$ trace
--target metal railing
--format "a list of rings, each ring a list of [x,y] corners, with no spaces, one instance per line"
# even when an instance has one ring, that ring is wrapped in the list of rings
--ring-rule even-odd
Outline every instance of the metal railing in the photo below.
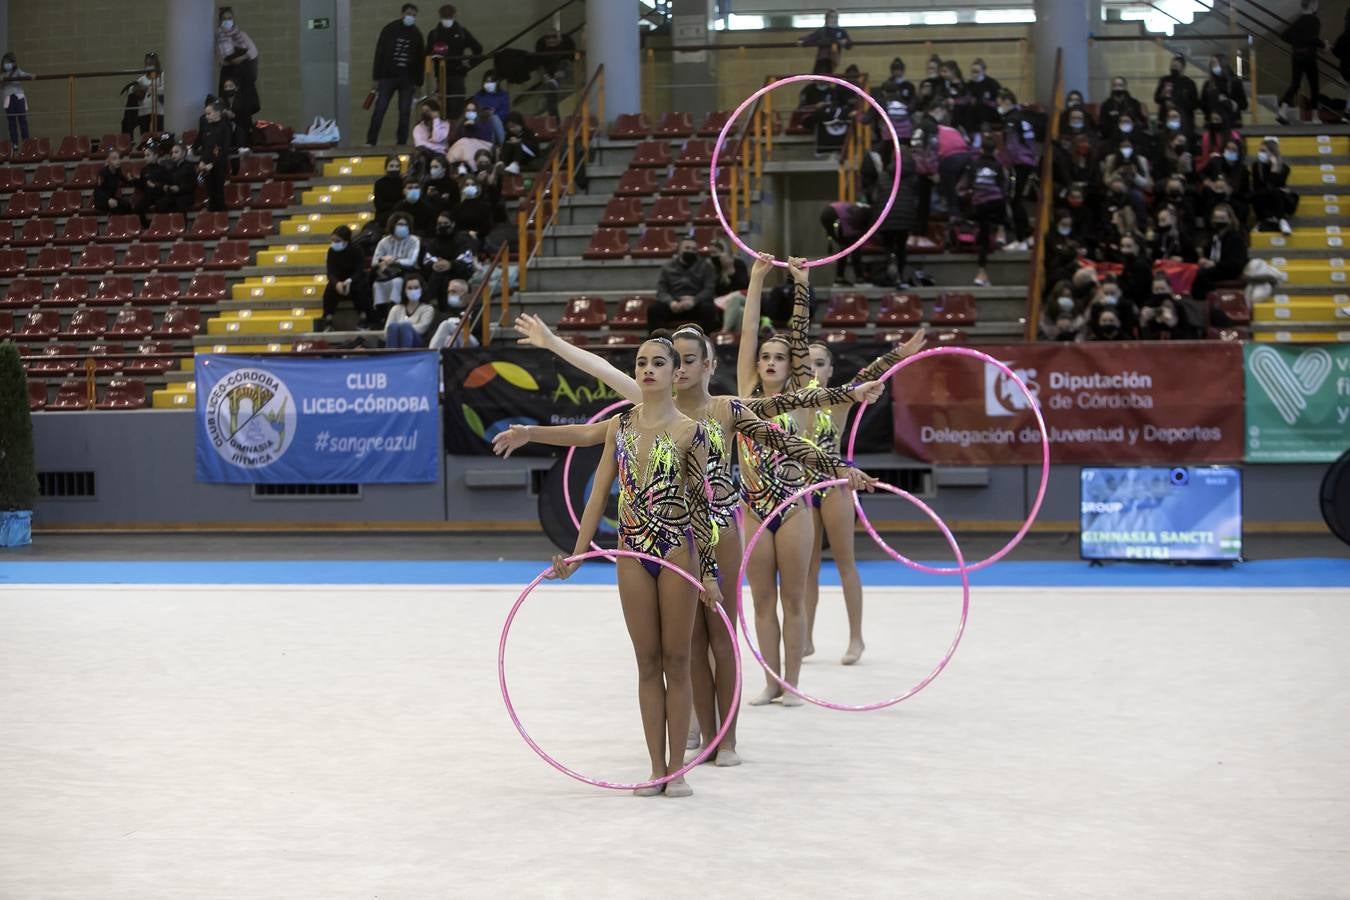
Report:
[[[1063,75],[1063,48],[1057,48],[1055,60],[1050,109],[1053,113],[1048,116],[1047,134],[1043,146],[1037,207],[1035,239],[1031,260],[1031,270],[1026,304],[1025,339],[1034,342],[1038,332],[1041,302],[1045,272],[1045,237],[1050,221],[1054,189],[1053,168],[1053,149],[1059,135],[1059,116],[1053,112],[1063,107],[1065,89]]]
[[[1259,113],[1256,102],[1256,49],[1249,33],[1225,33],[1182,38],[1159,35],[1090,35],[1089,40],[1089,52],[1101,52],[1096,49],[1098,44],[1124,44],[1147,45],[1158,50],[1152,66],[1124,68],[1117,64],[1108,63],[1103,74],[1091,79],[1088,92],[1094,97],[1106,97],[1109,93],[1109,84],[1114,78],[1123,77],[1130,83],[1132,95],[1156,113],[1152,106],[1153,88],[1158,79],[1169,74],[1171,60],[1177,53],[1168,45],[1172,43],[1192,43],[1199,38],[1215,44],[1216,52],[1229,55],[1225,41],[1240,40],[1246,49],[1245,54],[1238,54],[1233,59],[1233,70],[1247,86],[1249,105],[1247,114],[1253,124],[1259,123]],[[1207,67],[1188,57],[1186,62],[1200,70],[1200,83],[1209,76]]]
[[[764,160],[772,153],[773,126],[772,91],[761,96],[751,107],[742,126],[734,139],[727,142],[724,153],[727,161],[729,197],[725,211],[732,233],[738,233],[741,222],[749,219],[753,197],[762,190]],[[763,84],[771,83],[777,76],[768,76]],[[714,191],[720,190],[714,181],[709,188]]]
[[[487,346],[491,341],[491,323],[492,277],[495,272],[500,272],[500,314],[498,320],[499,326],[504,327],[509,324],[510,288],[510,244],[503,244],[482,272],[482,278],[460,317],[459,323],[449,339],[448,347],[461,347],[467,336],[472,334],[476,325],[481,328],[480,345]],[[518,272],[523,272],[523,267],[518,267]]]
[[[73,136],[83,133],[120,133],[120,121],[125,105],[109,106],[98,105],[88,108],[89,111],[106,112],[117,120],[110,119],[106,127],[80,129],[77,125],[80,82],[92,79],[121,78],[134,80],[145,74],[143,69],[36,74],[15,80],[28,94],[33,86],[49,83],[64,82],[66,86],[64,111],[66,122],[64,135]],[[50,122],[55,125],[62,113],[60,109],[48,105],[61,95],[51,91],[31,91],[36,97],[29,97],[27,117],[30,121],[30,131],[34,137],[62,137],[57,127],[32,128],[31,121]],[[158,91],[151,91],[151,117],[162,120]]]

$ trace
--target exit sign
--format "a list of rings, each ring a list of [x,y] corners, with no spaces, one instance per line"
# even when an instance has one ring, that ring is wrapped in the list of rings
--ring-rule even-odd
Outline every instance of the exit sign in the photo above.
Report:
[[[328,29],[331,24],[331,20],[325,16],[321,18],[310,18],[307,22],[307,27],[311,30],[321,30]]]

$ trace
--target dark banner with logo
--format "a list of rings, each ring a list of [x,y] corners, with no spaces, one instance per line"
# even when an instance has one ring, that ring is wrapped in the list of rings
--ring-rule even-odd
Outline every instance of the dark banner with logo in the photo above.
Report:
[[[610,388],[558,359],[552,353],[532,348],[508,346],[443,350],[445,452],[460,455],[490,455],[492,437],[514,424],[573,424],[582,422],[619,398]],[[887,452],[891,449],[890,412],[884,399],[867,409],[858,437],[856,453]],[[889,347],[870,342],[835,346],[833,383],[844,383]],[[735,394],[736,347],[720,348],[711,387],[712,394]],[[635,349],[596,351],[622,371],[632,373]],[[566,451],[533,444],[519,452],[539,456],[554,456]]]
[[[1170,463],[1239,461],[1243,454],[1243,353],[1241,345],[1221,342],[1105,342],[1078,344],[1050,343],[979,347],[1017,372],[1037,397],[1051,437],[1052,461],[1059,463]],[[927,359],[900,372],[893,392],[894,450],[925,461],[943,464],[1029,464],[1041,459],[1040,438],[1035,419],[1017,385],[995,367],[967,357],[955,356]]]

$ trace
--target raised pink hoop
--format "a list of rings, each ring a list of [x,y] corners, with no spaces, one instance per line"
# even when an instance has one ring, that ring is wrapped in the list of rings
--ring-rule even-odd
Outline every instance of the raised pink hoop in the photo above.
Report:
[[[633,790],[665,784],[685,774],[707,759],[724,738],[735,716],[726,719],[712,740],[691,760],[675,772],[661,778],[637,783],[614,783],[592,778],[567,767],[546,753],[530,736],[520,721],[510,698],[505,675],[505,651],[509,630],[519,609],[529,594],[553,571],[549,566],[533,579],[520,594],[508,614],[499,639],[498,668],[500,689],[508,714],[519,733],[538,756],[558,771],[578,780],[597,787],[616,790]],[[568,557],[567,562],[578,562],[598,557],[612,558],[622,556],[653,562],[678,574],[697,588],[701,594],[704,589],[702,583],[691,574],[666,560],[640,552],[624,550],[592,551]],[[734,655],[736,677],[731,709],[739,709],[742,684],[742,670],[740,653]],[[720,603],[716,608],[734,644],[738,643],[736,629]]]
[[[875,110],[889,132],[894,148],[894,175],[889,197],[873,223],[854,244],[822,259],[807,261],[804,265],[809,268],[828,264],[848,255],[866,243],[884,222],[897,197],[901,179],[901,144],[893,125],[885,109],[865,91],[845,80],[833,76],[804,74],[785,77],[760,88],[739,105],[721,129],[710,162],[710,186],[712,201],[717,217],[723,229],[737,246],[752,257],[757,255],[756,251],[744,243],[729,225],[721,206],[717,186],[718,164],[720,154],[731,128],[739,119],[745,110],[763,95],[780,86],[800,81],[825,81],[847,88],[859,96]],[[773,259],[774,266],[786,267],[786,261]]]
[[[992,365],[1011,378],[1027,399],[1036,419],[1042,438],[1042,467],[1040,484],[1030,514],[1012,539],[993,555],[970,565],[959,568],[929,566],[909,559],[895,550],[882,539],[868,518],[856,493],[854,497],[855,508],[865,529],[876,543],[894,559],[912,569],[930,574],[949,575],[980,570],[1000,560],[1017,546],[1029,530],[1039,512],[1047,489],[1050,466],[1049,435],[1037,400],[1020,377],[1007,365],[980,351],[962,347],[941,347],[928,350],[900,360],[877,379],[885,382],[902,369],[925,358],[947,354],[971,357]],[[864,401],[859,407],[850,430],[846,456],[852,458],[862,411],[868,404]]]
[[[742,598],[743,586],[751,554],[770,521],[798,499],[814,491],[847,483],[847,479],[831,479],[809,486],[797,491],[777,506],[769,516],[762,520],[745,547],[736,587],[736,600],[741,627],[750,650],[765,672],[786,691],[815,705],[834,710],[856,712],[869,711],[889,707],[913,696],[934,680],[950,662],[964,633],[969,611],[970,589],[968,574],[960,548],[947,525],[931,508],[908,492],[888,484],[877,482],[875,487],[908,500],[933,520],[949,543],[957,562],[956,572],[961,578],[963,594],[960,620],[954,637],[947,651],[932,671],[920,681],[900,695],[886,700],[857,705],[837,703],[810,695],[789,684],[766,663],[756,641],[751,639]]]
[[[569,486],[571,465],[577,448],[572,445],[565,455],[562,473],[562,483],[564,503],[570,519],[575,528],[580,529],[579,518],[574,509]],[[632,402],[628,400],[620,400],[605,407],[587,420],[585,424],[593,424],[610,413]],[[590,545],[596,551],[604,550],[591,540]],[[610,561],[614,561],[613,556],[606,556]]]

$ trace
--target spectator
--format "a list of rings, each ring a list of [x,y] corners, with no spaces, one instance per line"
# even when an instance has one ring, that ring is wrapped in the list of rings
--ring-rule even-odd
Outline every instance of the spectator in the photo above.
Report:
[[[1104,304],[1095,304],[1090,308],[1085,331],[1079,335],[1079,340],[1092,342],[1124,340],[1129,336],[1124,333],[1119,312],[1115,309]]]
[[[941,97],[943,81],[940,71],[942,61],[938,55],[932,54],[926,62],[926,73],[918,88],[918,101],[920,110],[928,110]]]
[[[1200,147],[1201,168],[1207,163],[1209,159],[1220,154],[1224,146],[1231,140],[1236,140],[1240,142],[1240,133],[1223,116],[1220,112],[1210,114],[1208,122],[1201,136]]]
[[[1151,301],[1139,310],[1139,338],[1145,340],[1193,339],[1200,336],[1195,329],[1186,324],[1174,298],[1170,293],[1152,296]]]
[[[450,143],[450,124],[440,116],[440,104],[434,98],[424,98],[419,107],[419,121],[413,129],[413,142],[423,160],[435,155],[443,156],[448,152]]]
[[[1042,314],[1039,324],[1039,335],[1041,340],[1058,341],[1075,341],[1085,328],[1086,319],[1073,298],[1069,282],[1062,281],[1053,285],[1048,295],[1048,302],[1042,305]]]
[[[1066,94],[1065,107],[1060,114],[1060,134],[1067,132],[1073,134],[1087,134],[1095,137],[1097,133],[1096,122],[1086,109],[1081,92],[1074,90]]]
[[[1179,113],[1183,121],[1192,123],[1193,128],[1194,113],[1199,105],[1199,94],[1195,82],[1184,74],[1186,62],[1184,55],[1176,54],[1172,59],[1169,66],[1169,74],[1160,78],[1154,94],[1154,102],[1161,110],[1165,103],[1170,103]],[[1160,121],[1166,120],[1160,116]]]
[[[225,184],[229,174],[228,169],[232,149],[230,125],[223,119],[223,104],[218,100],[213,100],[205,105],[204,121],[200,125],[194,148],[198,161],[199,176],[207,188],[209,210],[217,212],[226,211]]]
[[[460,201],[458,182],[455,177],[451,174],[449,164],[444,156],[432,156],[427,168],[427,178],[423,186],[423,198],[440,210],[452,210]]]
[[[971,162],[963,177],[964,182],[969,193],[974,219],[976,223],[977,271],[974,280],[975,285],[985,287],[991,285],[986,270],[989,248],[995,237],[994,229],[1003,227],[1005,223],[1005,209],[1008,192],[1006,175],[995,154],[994,148],[991,143],[983,146],[978,157]]]
[[[1118,137],[1120,119],[1125,115],[1133,122],[1143,122],[1145,118],[1141,105],[1129,92],[1126,78],[1117,76],[1112,79],[1111,96],[1100,106],[1101,135],[1109,141],[1113,141]]]
[[[376,96],[367,134],[367,146],[377,145],[384,116],[395,91],[399,94],[398,107],[397,144],[407,144],[409,132],[411,109],[415,89],[422,85],[425,55],[422,33],[415,27],[417,8],[415,4],[405,3],[402,7],[402,17],[385,25],[378,37],[372,68],[372,91]]]
[[[1064,198],[1067,210],[1072,219],[1074,235],[1081,235],[1080,244],[1090,256],[1094,253],[1095,229],[1093,213],[1087,202],[1085,185],[1080,183],[1069,186]]]
[[[510,95],[494,70],[489,69],[483,76],[481,89],[473,95],[473,100],[479,109],[480,115],[484,117],[492,130],[494,143],[501,144],[505,138],[505,119],[510,111]]]
[[[161,156],[160,147],[153,141],[147,144],[144,150],[144,164],[135,182],[138,195],[135,206],[135,211],[141,219],[142,228],[148,227],[150,219],[149,213],[161,210],[164,204],[166,186],[169,180],[172,168],[168,159]]]
[[[504,165],[506,171],[512,174],[519,174],[523,171],[530,171],[536,168],[540,160],[539,140],[533,131],[527,126],[521,113],[513,111],[505,116],[505,140],[501,148],[501,161]]]
[[[329,249],[326,255],[327,284],[323,296],[323,315],[318,324],[317,331],[322,332],[332,330],[333,318],[341,298],[349,298],[360,317],[358,326],[364,329],[370,327],[371,311],[370,283],[363,253],[353,244],[353,235],[349,226],[341,225],[333,230]]]
[[[166,167],[165,193],[161,211],[186,213],[192,209],[195,204],[197,180],[196,165],[187,159],[187,148],[181,143],[175,143],[170,150],[169,161]]]
[[[123,214],[131,211],[130,203],[123,195],[123,189],[127,186],[127,182],[121,170],[121,155],[116,149],[109,149],[104,167],[99,170],[98,179],[93,191],[94,208],[101,212],[113,214]]]
[[[819,156],[842,150],[851,123],[854,109],[851,92],[832,84],[818,83],[801,93],[803,101],[815,98],[813,114],[807,122],[815,130],[816,140],[815,151]]]
[[[1189,233],[1197,224],[1200,218],[1197,200],[1194,194],[1188,187],[1185,179],[1178,175],[1173,175],[1167,180],[1161,202],[1177,211],[1178,226],[1183,233]]]
[[[1117,119],[1117,125],[1115,142],[1118,146],[1121,141],[1128,139],[1138,153],[1151,157],[1155,152],[1152,139],[1147,130],[1146,119],[1141,118],[1137,119],[1131,116],[1123,114]]]
[[[1134,306],[1144,303],[1150,295],[1152,282],[1152,267],[1141,239],[1137,234],[1132,233],[1122,236],[1119,247],[1122,269],[1117,280],[1123,300]]]
[[[160,60],[156,52],[147,52],[144,57],[144,73],[137,78],[135,91],[139,98],[138,109],[138,123],[142,136],[161,133],[163,129],[164,95],[164,79]]]
[[[1167,136],[1156,156],[1152,168],[1155,181],[1168,179],[1175,175],[1184,178],[1190,178],[1195,171],[1195,154],[1198,145],[1193,136],[1189,136],[1180,131],[1173,132],[1169,131]]]
[[[0,94],[6,114],[10,139],[12,144],[17,147],[20,141],[29,137],[27,100],[21,81],[33,79],[33,74],[24,71],[18,67],[16,55],[12,52],[6,52],[0,60]]]
[[[1036,123],[1021,108],[1014,93],[1006,88],[999,91],[996,114],[1003,124],[1003,159],[1011,174],[1011,205],[1015,241],[1008,249],[1022,251],[1027,250],[1032,231],[1026,207],[1029,187],[1039,168],[1041,134],[1037,133]]]
[[[940,107],[933,110],[933,120],[936,124],[936,148],[940,193],[944,201],[944,210],[950,218],[959,215],[960,201],[957,192],[957,184],[973,158],[972,149],[960,131],[945,124],[946,110]]]
[[[1144,193],[1150,193],[1153,187],[1152,170],[1147,156],[1136,152],[1133,141],[1123,135],[1114,153],[1110,154],[1102,164],[1103,180],[1108,183],[1118,174],[1125,181],[1127,188]]]
[[[821,213],[821,223],[827,236],[828,248],[830,254],[853,244],[863,233],[869,225],[870,208],[859,204],[853,204],[842,201],[836,201],[827,205]],[[857,250],[845,257],[840,257],[836,262],[835,285],[850,286],[864,281],[861,250]],[[734,331],[739,326],[727,326],[728,320],[724,314],[723,329]],[[847,268],[851,263],[855,279],[851,281],[847,278]],[[865,173],[869,164],[865,159],[864,168]],[[864,186],[864,197],[869,194]],[[875,144],[872,153],[876,150]]]
[[[1224,147],[1221,155],[1210,159],[1203,173],[1202,207],[1211,210],[1215,205],[1226,202],[1233,206],[1236,216],[1234,228],[1244,228],[1250,204],[1251,185],[1248,170],[1244,164],[1241,151],[1241,143],[1231,138]]]
[[[648,329],[653,330],[687,322],[697,322],[708,334],[716,331],[723,317],[714,302],[717,275],[711,262],[700,256],[697,243],[691,238],[687,237],[680,241],[675,257],[664,266],[659,277],[656,300],[648,308],[647,321]]]
[[[473,176],[467,174],[460,177],[459,186],[461,200],[454,210],[452,216],[458,230],[465,231],[480,241],[484,240],[496,222],[491,202],[482,195],[482,186]]]
[[[392,349],[418,349],[427,346],[427,337],[435,318],[435,310],[431,304],[422,302],[425,287],[419,274],[409,273],[403,282],[400,301],[389,311],[385,326],[385,346]]]
[[[1298,196],[1286,186],[1291,168],[1280,158],[1278,141],[1268,139],[1262,142],[1255,161],[1250,168],[1251,202],[1257,222],[1257,227],[1263,230],[1278,229],[1286,235],[1293,233],[1288,218],[1297,208]]]
[[[1189,228],[1183,228],[1179,211],[1171,206],[1164,206],[1156,215],[1156,225],[1149,252],[1152,263],[1171,262],[1193,263],[1197,261],[1197,255]]]
[[[535,46],[536,64],[541,76],[541,84],[544,94],[544,110],[549,116],[560,117],[559,102],[572,83],[572,68],[576,50],[575,44],[570,36],[562,32],[559,16],[555,15],[554,27],[538,39]]]
[[[419,238],[427,237],[434,232],[436,219],[439,209],[438,205],[424,197],[421,181],[417,177],[410,175],[404,179],[404,199],[394,206],[393,212],[404,214],[411,219],[413,231]]]
[[[452,144],[466,138],[477,140],[491,145],[495,144],[495,132],[489,120],[481,114],[478,105],[475,100],[471,99],[465,103],[461,117],[455,126]]]
[[[396,155],[386,156],[385,167],[385,175],[376,180],[373,187],[375,223],[386,223],[391,212],[404,198],[404,183],[400,158]]]
[[[1343,26],[1343,31],[1331,48],[1331,52],[1337,57],[1339,66],[1339,73],[1343,81],[1347,86],[1347,94],[1343,104],[1344,115],[1342,121],[1350,121],[1350,9],[1347,9]]]
[[[456,282],[463,283],[472,278],[475,270],[475,262],[481,247],[480,241],[466,231],[458,231],[450,211],[442,211],[437,217],[434,236],[423,243],[424,252],[421,269],[426,276],[430,300],[434,298],[440,311],[460,309],[464,289],[457,292],[452,288]]]
[[[232,6],[222,6],[218,14],[219,23],[215,35],[216,54],[220,65],[218,93],[225,95],[227,81],[232,79],[238,91],[244,118],[250,118],[260,110],[260,100],[257,91],[258,69],[258,52],[256,46],[247,33],[237,27]]]
[[[1054,229],[1046,236],[1046,261],[1047,267],[1051,266],[1051,261],[1060,255],[1061,251],[1065,248],[1072,248],[1076,257],[1079,248],[1084,245],[1085,236],[1076,231],[1074,220],[1067,210],[1061,209],[1054,214]]]
[[[1319,105],[1320,90],[1318,62],[1318,51],[1326,46],[1320,35],[1321,24],[1317,16],[1318,0],[1300,0],[1301,14],[1280,37],[1290,44],[1291,83],[1281,98],[1277,121],[1281,124],[1288,124],[1290,105],[1297,100],[1299,83],[1306,77],[1308,83],[1310,108],[1316,110]]]
[[[913,132],[914,124],[913,115],[916,108],[917,92],[913,84],[906,79],[904,62],[897,56],[892,60],[890,68],[890,78],[881,84],[874,92],[873,96],[886,111],[898,138],[907,142]],[[870,123],[875,114],[869,107],[866,114]],[[877,122],[877,135],[885,134]]]
[[[1075,184],[1088,184],[1096,181],[1100,175],[1100,166],[1094,142],[1081,132],[1076,135],[1070,133],[1061,135],[1052,151],[1052,176],[1054,185],[1062,195],[1066,195],[1068,188]]]
[[[838,26],[838,11],[831,9],[825,12],[825,26],[798,40],[798,46],[813,46],[817,48],[813,74],[831,74],[836,71],[841,57],[841,50],[852,48],[852,42],[847,32]]]
[[[427,44],[431,57],[437,61],[443,72],[447,119],[458,119],[467,95],[465,77],[483,51],[482,45],[457,19],[457,8],[447,3],[439,8],[439,23],[427,34]]]
[[[919,164],[911,146],[902,144],[900,161],[901,179],[895,202],[872,239],[886,248],[888,258],[885,283],[908,286],[905,273],[908,241],[911,234],[925,232],[927,224],[925,212],[931,189],[932,163]],[[872,216],[877,215],[884,205],[894,180],[894,150],[892,144],[887,141],[875,143],[863,158],[861,172],[863,195],[869,202]],[[924,132],[917,129],[909,144],[924,142]],[[853,240],[865,230],[867,222],[863,221]],[[854,253],[855,258],[861,254],[861,250]],[[855,272],[860,267],[855,260]]]
[[[378,327],[384,323],[388,315],[389,307],[401,294],[405,275],[415,269],[421,254],[420,239],[412,232],[412,220],[406,213],[396,212],[391,214],[387,222],[386,233],[375,248],[371,269],[373,302],[372,321]]]
[[[1199,260],[1199,271],[1192,287],[1192,297],[1197,300],[1203,300],[1218,282],[1240,278],[1247,261],[1247,250],[1244,233],[1237,224],[1237,219],[1231,206],[1219,203],[1211,213],[1211,236],[1208,248]]]
[[[1209,60],[1210,74],[1202,88],[1200,108],[1208,120],[1217,112],[1222,118],[1225,124],[1232,125],[1240,122],[1241,114],[1247,107],[1247,97],[1241,80],[1233,73],[1224,54],[1214,54]]]
[[[735,332],[740,329],[748,280],[748,270],[743,261],[735,257],[724,240],[716,239],[710,244],[711,252],[710,258],[716,274],[715,298],[714,303],[721,311],[722,331]]]
[[[457,315],[452,315],[439,324],[429,344],[429,349],[436,350],[479,346],[479,342],[473,335],[467,326],[461,330],[461,317]],[[468,286],[464,281],[452,282],[452,291],[457,284],[460,294],[468,292]]]
[[[975,58],[971,64],[971,75],[968,88],[979,122],[999,123],[997,110],[999,103],[998,99],[1003,87],[998,81],[987,74],[987,66],[982,58]]]
[[[252,127],[252,114],[257,110],[250,108],[244,95],[234,78],[230,77],[225,79],[220,99],[222,106],[222,115],[231,132],[231,146],[235,149],[249,147]]]
[[[949,124],[961,130],[968,140],[979,131],[980,115],[969,87],[963,77],[959,65],[953,60],[944,60],[939,68],[942,84],[938,97],[939,101],[945,101],[950,111]]]

